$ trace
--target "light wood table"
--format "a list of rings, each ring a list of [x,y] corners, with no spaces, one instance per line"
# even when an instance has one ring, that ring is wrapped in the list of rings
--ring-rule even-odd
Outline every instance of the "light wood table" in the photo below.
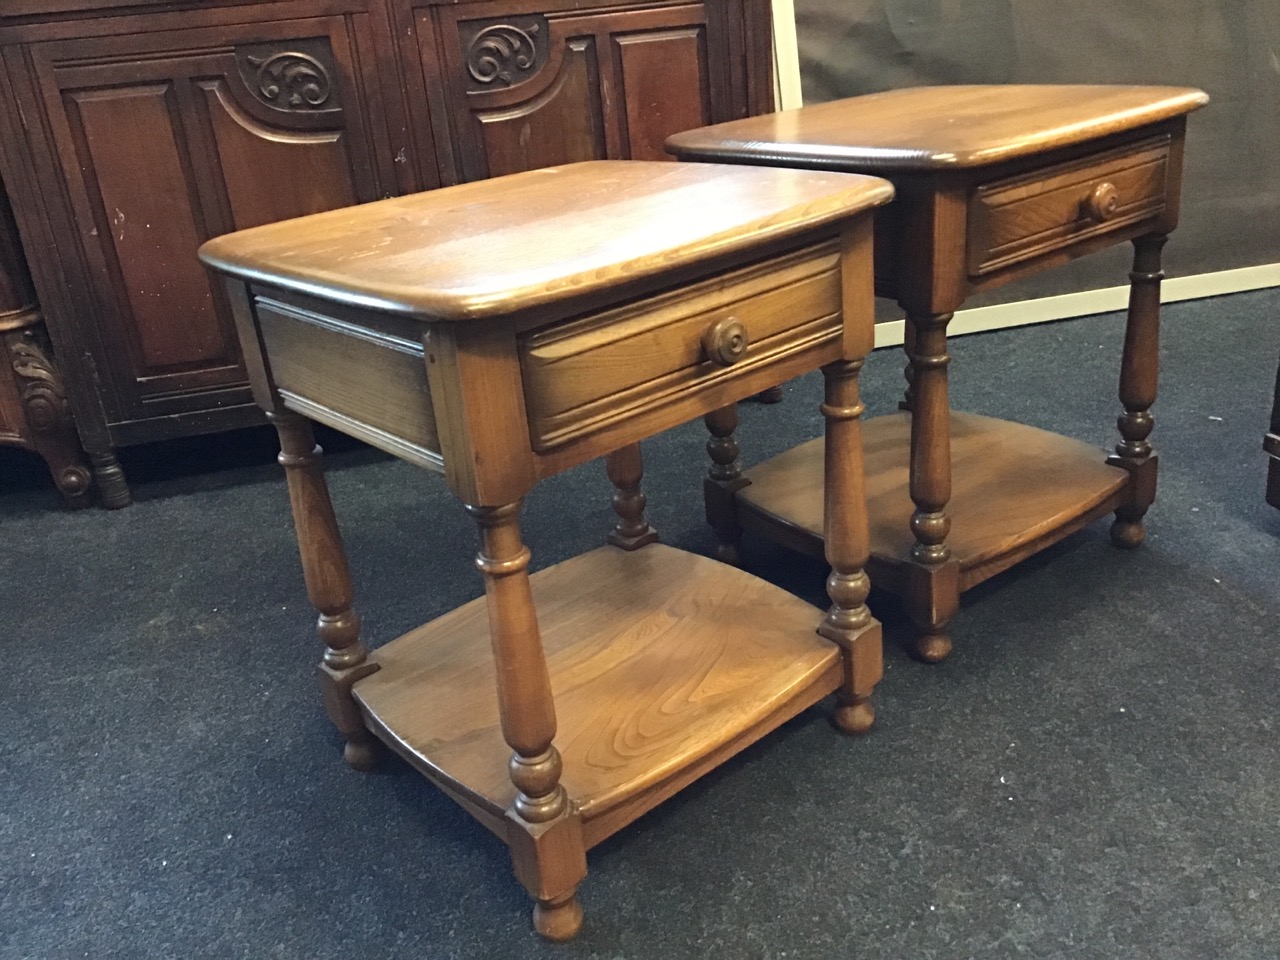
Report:
[[[1113,510],[1112,541],[1131,548],[1144,539],[1143,518],[1155,495],[1157,459],[1148,440],[1157,389],[1160,250],[1178,218],[1186,114],[1208,102],[1203,92],[1185,88],[1100,86],[959,86],[897,90],[703,128],[669,138],[667,148],[681,159],[872,173],[892,180],[898,199],[876,217],[876,291],[905,310],[908,392],[900,414],[872,419],[865,425],[872,549],[869,571],[876,584],[900,594],[918,631],[914,650],[925,661],[941,661],[952,649],[949,629],[962,592]],[[947,322],[968,296],[1124,241],[1133,241],[1135,253],[1120,379],[1120,441],[1105,461],[1087,444],[1024,425],[948,410]],[[821,553],[822,439],[742,473],[730,463],[715,462],[707,485],[708,517],[721,533],[723,556],[733,557],[742,528],[752,528],[801,550]],[[715,442],[734,450],[735,413],[725,410],[709,421]]]
[[[327,711],[346,739],[345,758],[360,769],[372,763],[377,736],[510,845],[516,875],[535,900],[534,927],[552,940],[572,937],[582,922],[576,893],[591,847],[800,711],[836,691],[838,726],[859,733],[874,720],[868,699],[882,672],[879,626],[865,607],[867,545],[857,375],[872,342],[872,208],[892,197],[887,181],[841,174],[652,163],[594,162],[500,178],[244,231],[206,243],[201,258],[226,274],[257,399],[279,429],[306,580],[326,649],[320,672]],[[640,440],[818,366],[825,370],[828,459],[827,555],[832,567],[828,614],[734,567],[654,543],[641,492]],[[479,567],[487,595],[368,653],[360,640],[347,565],[309,421],[321,421],[445,477],[480,529]],[[530,576],[518,521],[521,499],[541,479],[605,454],[619,522],[608,545]]]

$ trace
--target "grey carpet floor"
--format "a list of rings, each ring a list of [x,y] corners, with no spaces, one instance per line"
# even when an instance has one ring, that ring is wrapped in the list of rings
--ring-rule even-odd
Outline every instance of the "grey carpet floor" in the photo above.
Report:
[[[582,936],[560,948],[537,941],[504,847],[407,767],[393,760],[371,776],[346,770],[314,694],[315,642],[270,433],[254,431],[126,451],[137,504],[124,512],[62,512],[35,458],[0,450],[0,958],[885,958],[1280,958],[1280,513],[1262,502],[1265,459],[1260,450],[1280,343],[1280,290],[1167,306],[1156,434],[1163,470],[1146,546],[1132,553],[1110,548],[1102,521],[970,593],[954,626],[955,654],[932,668],[902,653],[902,617],[892,598],[874,598],[889,635],[875,732],[846,740],[828,724],[829,704],[807,712],[590,853]],[[370,643],[375,646],[479,593],[471,526],[439,480],[330,435],[330,475]],[[1105,446],[1112,442],[1121,317],[1109,315],[955,340],[951,392],[956,407],[1023,420]],[[597,545],[611,518],[602,467],[591,464],[540,486],[526,505],[525,534],[542,566]],[[699,498],[704,432],[693,424],[645,444],[650,515],[668,543],[709,553]],[[783,405],[743,407],[743,458],[756,461],[820,431],[817,378],[791,383]],[[823,570],[765,544],[747,543],[748,569],[820,601]],[[873,413],[892,409],[900,391],[901,355],[881,350],[870,360],[863,384]]]

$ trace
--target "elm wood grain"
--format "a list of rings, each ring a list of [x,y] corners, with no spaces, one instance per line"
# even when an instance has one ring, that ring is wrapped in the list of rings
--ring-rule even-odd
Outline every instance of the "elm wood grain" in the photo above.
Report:
[[[458,4],[433,0],[8,0],[0,6],[0,174],[10,183],[53,344],[65,368],[68,397],[105,501],[128,503],[128,489],[113,450],[118,446],[257,423],[225,296],[203,276],[192,253],[201,241],[230,230],[498,173],[589,157],[659,157],[662,138],[680,128],[762,112],[772,107],[768,0],[705,3],[601,0],[584,12],[571,0],[499,0]],[[475,82],[471,72],[496,27],[544,20],[535,70],[513,85]],[[580,76],[571,77],[552,62],[552,42],[579,47]]]
[[[848,217],[848,211],[887,203],[893,191],[882,179],[835,174],[662,163],[597,161],[533,171],[263,226],[207,242],[200,257],[216,270],[350,306],[434,322],[457,323],[531,313],[540,306],[604,295],[616,300],[616,288],[671,274],[679,268],[766,248],[774,241],[800,237]]]
[[[915,651],[923,660],[940,661],[950,650],[949,623],[958,608],[963,575],[950,547],[951,458],[948,411],[946,325],[968,296],[1124,241],[1134,242],[1135,255],[1121,376],[1121,441],[1109,462],[1128,471],[1126,493],[1117,502],[1112,538],[1121,547],[1142,542],[1142,519],[1155,494],[1156,459],[1148,442],[1158,363],[1159,249],[1178,219],[1186,115],[1208,101],[1202,92],[1185,88],[1081,86],[958,87],[905,89],[684,132],[668,140],[668,149],[682,159],[884,174],[894,182],[898,201],[877,215],[876,293],[896,300],[906,313],[907,391],[902,407],[913,412],[908,485],[915,508],[909,523],[915,537],[895,582],[918,629]],[[734,540],[732,504],[707,506],[719,521],[721,543]],[[708,497],[722,497],[719,485],[707,483]]]
[[[1115,85],[959,85],[902,89],[823,103],[677,134],[668,140],[667,149],[683,159],[693,157],[739,163],[747,155],[768,164],[884,171],[880,175],[986,167],[1022,159],[1040,159],[1044,154],[1181,117],[1209,102],[1201,90],[1172,87]]]
[[[949,554],[959,568],[959,589],[964,592],[1115,508],[1124,499],[1127,483],[1126,471],[1104,463],[1096,447],[1037,428],[972,414],[953,412],[950,417],[953,484]],[[869,419],[863,427],[871,558],[868,568],[875,586],[899,590],[908,565],[905,561],[915,543],[908,523],[914,506],[906,492],[910,457],[910,415],[902,412]],[[750,481],[736,496],[745,509],[738,518],[748,530],[763,532],[798,550],[820,558],[823,548],[822,474],[826,443],[820,438],[800,445],[749,471]]]
[[[596,845],[688,782],[756,738],[763,720],[791,716],[834,691],[840,682],[840,649],[815,634],[815,610],[807,603],[736,568],[659,544],[630,552],[607,546],[540,571],[530,578],[556,709],[557,741],[563,762],[561,781],[580,813],[587,847]],[[353,692],[379,736],[444,787],[480,809],[496,833],[516,796],[506,768],[509,754],[501,734],[485,603],[478,599],[375,650],[370,656],[382,669],[354,685]]]
[[[256,398],[279,427],[310,597],[321,614],[325,703],[347,743],[348,760],[363,766],[373,756],[352,718],[356,714],[509,844],[515,875],[534,899],[533,927],[549,940],[573,937],[583,920],[576,890],[586,873],[585,849],[827,693],[837,692],[836,724],[848,732],[863,732],[875,718],[868,699],[882,672],[879,625],[869,614],[857,374],[873,340],[871,208],[891,198],[887,183],[843,175],[702,167],[691,176],[672,164],[634,162],[551,169],[358,208],[347,214],[252,230],[207,244],[201,255],[231,275],[228,292]],[[822,366],[827,377],[827,527],[832,575],[827,616],[741,572],[657,546],[644,519],[639,441],[668,426],[722,409],[785,377]],[[436,744],[441,734],[418,726],[419,710],[475,718],[472,690],[433,667],[425,670],[363,655],[342,546],[304,414],[311,411],[359,435],[382,436],[386,448],[443,474],[479,527],[485,599],[402,640],[416,654],[457,643],[490,671],[477,682],[491,694],[490,757],[465,730],[456,742],[468,771],[449,770],[405,742]],[[532,577],[518,521],[521,499],[540,478],[604,454],[620,520],[610,538],[623,544]],[[569,756],[581,715],[575,697],[590,698],[588,730],[599,733],[602,717],[634,703],[647,733],[675,704],[676,690],[709,708],[675,725],[684,739],[667,752],[638,750],[623,779],[594,795]],[[569,344],[568,358],[634,335],[646,356],[680,355],[700,325],[700,358],[675,392],[633,378],[633,363],[591,363],[556,372],[528,363],[530,345]],[[583,398],[614,397],[591,431],[548,445],[536,429],[559,393],[556,377],[582,380]],[[557,690],[554,634],[609,663],[620,645],[626,661]],[[788,346],[769,345],[794,333],[786,326],[752,359],[751,329],[774,331],[760,304],[818,321],[816,333]],[[534,580],[586,596],[585,608],[560,613],[556,593],[535,596]],[[628,643],[659,654],[660,676],[628,652]],[[471,638],[489,634],[491,657],[459,631],[457,617],[469,618]],[[343,255],[341,239],[316,224],[337,222],[359,256]],[[636,747],[631,721],[612,741],[625,755]],[[635,612],[636,632],[618,637],[619,607]],[[640,365],[647,379],[669,380],[670,364]],[[532,244],[524,258],[505,256],[507,240]],[[397,690],[395,703],[384,706],[369,690]],[[427,378],[414,371],[416,330]],[[499,251],[482,265],[473,253]]]

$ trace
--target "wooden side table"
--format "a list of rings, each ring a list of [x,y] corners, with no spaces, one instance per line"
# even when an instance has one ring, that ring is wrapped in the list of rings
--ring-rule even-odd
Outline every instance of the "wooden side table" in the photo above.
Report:
[[[892,197],[887,181],[838,174],[652,163],[596,162],[521,174],[261,227],[209,242],[200,251],[205,262],[226,273],[257,398],[279,430],[306,580],[326,651],[319,671],[327,712],[346,739],[345,756],[357,768],[369,766],[379,737],[510,846],[516,874],[535,900],[534,926],[551,940],[572,937],[582,921],[576,890],[586,871],[585,851],[826,694],[838,693],[837,723],[846,731],[864,731],[874,719],[868,699],[881,674],[879,626],[865,607],[867,545],[857,375],[872,342],[872,208]],[[828,438],[826,534],[832,605],[825,618],[801,600],[733,567],[654,543],[641,492],[639,440],[820,365],[825,373]],[[318,420],[444,476],[479,526],[485,596],[368,653],[360,640],[348,569],[308,419]],[[539,479],[605,454],[619,523],[606,546],[530,576],[518,520],[521,500]]]
[[[668,139],[668,149],[682,159],[875,173],[894,182],[898,199],[876,217],[876,293],[896,300],[905,309],[908,392],[901,414],[870,420],[865,427],[872,547],[869,570],[875,583],[900,594],[917,629],[916,653],[926,661],[939,661],[951,651],[949,628],[962,592],[1113,510],[1112,541],[1130,548],[1144,540],[1143,516],[1155,495],[1157,461],[1149,441],[1157,381],[1160,250],[1178,217],[1186,114],[1208,102],[1199,90],[1156,87],[1048,86],[958,86],[896,90],[690,131]],[[1089,445],[1027,426],[948,410],[946,324],[969,295],[1124,241],[1133,241],[1135,254],[1120,380],[1120,442],[1105,463]],[[731,557],[742,528],[752,528],[802,551],[821,552],[821,439],[744,473],[715,462],[707,486],[709,515]],[[725,410],[709,423],[716,442],[732,445],[735,414]]]

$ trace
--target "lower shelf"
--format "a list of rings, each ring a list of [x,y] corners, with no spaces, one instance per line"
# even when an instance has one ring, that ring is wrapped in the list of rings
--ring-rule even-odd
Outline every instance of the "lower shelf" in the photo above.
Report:
[[[595,844],[693,780],[837,688],[843,674],[838,647],[815,634],[823,613],[813,606],[737,568],[655,543],[632,553],[606,546],[532,575],[531,581],[555,701],[564,785],[581,818],[588,847]],[[352,688],[372,730],[498,834],[504,835],[503,816],[515,796],[506,770],[511,753],[501,735],[485,600],[480,598],[373,651],[379,669]]]
[[[1033,427],[977,415],[952,412],[950,419],[952,463],[952,496],[946,508],[952,522],[947,542],[960,566],[960,589],[966,590],[1116,508],[1128,483],[1128,471],[1106,464],[1104,452],[1088,444]],[[824,441],[820,438],[794,448],[746,472],[751,483],[736,493],[736,513],[742,526],[818,557],[822,552],[822,489]],[[914,541],[909,524],[914,507],[909,495],[910,414],[896,413],[866,421],[863,433],[872,557],[869,569],[875,585],[896,592],[900,571]]]

